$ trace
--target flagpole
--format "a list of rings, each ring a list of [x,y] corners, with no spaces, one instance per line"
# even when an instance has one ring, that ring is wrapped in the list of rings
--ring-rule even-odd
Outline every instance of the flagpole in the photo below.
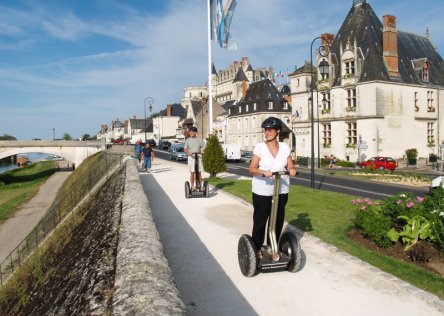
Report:
[[[208,101],[207,101],[209,117],[209,128],[208,132],[209,136],[212,132],[213,128],[212,114],[213,110],[212,103],[212,70],[212,66],[211,37],[211,18],[210,13],[211,15],[210,4],[210,0],[207,1],[208,19]],[[202,110],[203,111],[203,107]],[[203,112],[202,113],[203,116]]]

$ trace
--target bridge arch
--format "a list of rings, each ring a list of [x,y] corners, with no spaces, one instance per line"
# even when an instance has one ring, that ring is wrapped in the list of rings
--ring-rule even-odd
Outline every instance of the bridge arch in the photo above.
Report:
[[[0,141],[0,159],[23,153],[43,153],[60,156],[78,166],[88,157],[98,152],[106,149],[106,145],[104,141]]]

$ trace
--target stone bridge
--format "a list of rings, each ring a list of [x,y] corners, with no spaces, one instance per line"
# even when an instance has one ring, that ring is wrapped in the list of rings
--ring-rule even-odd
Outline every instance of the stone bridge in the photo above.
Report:
[[[26,153],[43,153],[55,155],[62,157],[78,166],[88,157],[98,152],[106,149],[105,139],[95,141],[43,141],[39,140],[33,141],[0,141],[0,159]]]

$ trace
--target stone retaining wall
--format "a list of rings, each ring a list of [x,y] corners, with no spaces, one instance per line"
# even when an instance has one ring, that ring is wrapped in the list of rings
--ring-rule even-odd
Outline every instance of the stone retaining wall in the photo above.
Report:
[[[148,201],[141,184],[135,159],[126,161],[126,175],[118,250],[116,262],[115,291],[113,297],[113,315],[186,315],[186,309],[177,289],[167,260],[164,255],[163,248],[153,219]]]

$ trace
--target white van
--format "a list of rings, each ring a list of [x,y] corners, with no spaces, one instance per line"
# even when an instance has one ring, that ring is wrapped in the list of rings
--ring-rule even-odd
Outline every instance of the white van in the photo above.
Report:
[[[241,160],[241,150],[239,145],[233,144],[222,144],[222,146],[224,154],[226,160],[230,160],[239,161]]]

